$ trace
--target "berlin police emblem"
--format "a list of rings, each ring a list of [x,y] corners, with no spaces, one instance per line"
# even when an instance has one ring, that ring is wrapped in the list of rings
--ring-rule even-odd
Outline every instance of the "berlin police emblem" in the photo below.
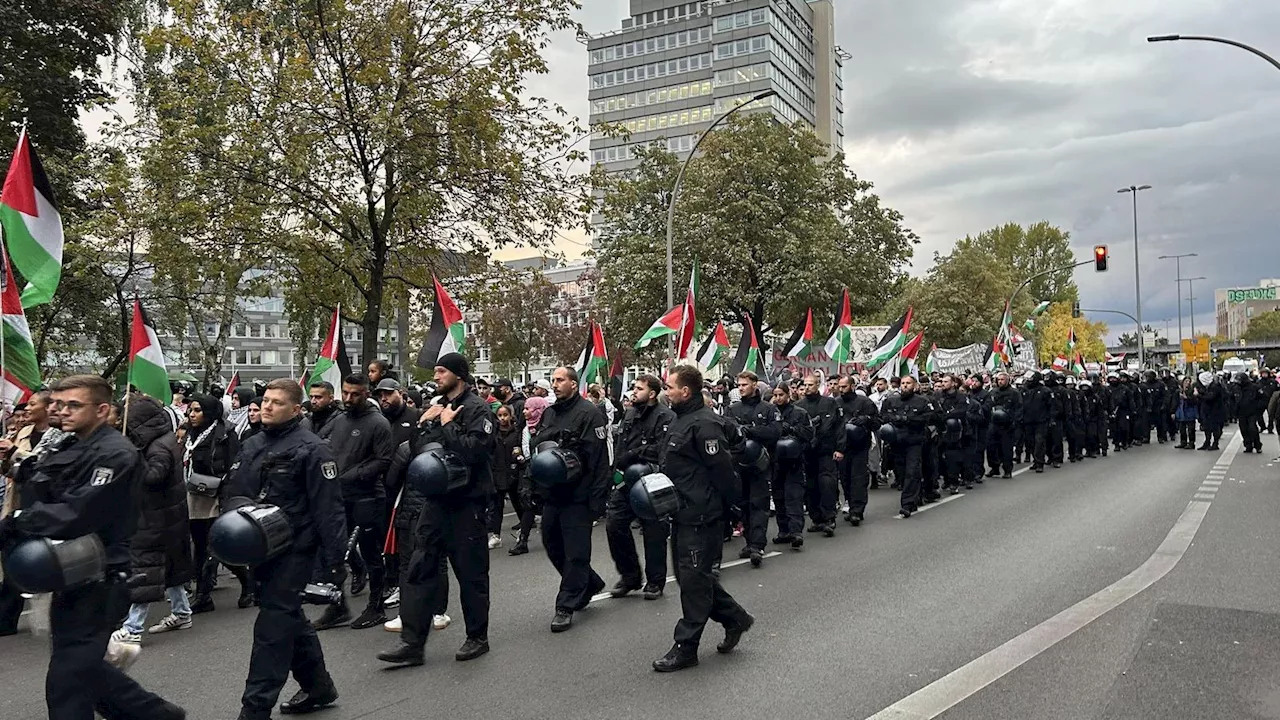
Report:
[[[718,453],[718,440],[713,439],[704,441],[705,451],[707,455],[714,455]]]
[[[323,463],[321,467],[322,474],[325,479],[332,480],[337,477],[337,466],[335,461],[328,461]]]

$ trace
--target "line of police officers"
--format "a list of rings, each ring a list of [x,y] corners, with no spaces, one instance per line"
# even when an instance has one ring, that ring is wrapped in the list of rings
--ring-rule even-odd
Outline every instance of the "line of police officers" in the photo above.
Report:
[[[989,476],[1011,477],[1013,461],[1026,454],[1036,471],[1061,464],[1064,439],[1070,461],[1106,454],[1109,434],[1116,449],[1172,437],[1168,384],[1149,371],[1143,380],[1115,372],[1099,387],[1052,372],[1027,374],[1017,389],[1002,372],[989,392],[980,376],[942,375],[928,393],[909,375],[876,406],[847,375],[838,380],[836,397],[823,396],[818,378],[808,376],[798,402],[784,383],[764,399],[760,379],[750,372],[737,376],[740,399],[719,416],[705,403],[702,374],[693,366],[676,366],[664,385],[649,375],[635,380],[631,406],[620,424],[610,464],[605,416],[581,395],[575,370],[559,367],[551,380],[555,398],[538,428],[539,451],[573,467],[572,482],[543,485],[542,539],[549,559],[561,577],[550,630],[564,632],[606,583],[590,566],[592,524],[601,516],[619,577],[612,596],[642,590],[650,600],[662,596],[669,536],[683,610],[670,651],[652,665],[664,673],[697,665],[700,639],[708,619],[725,626],[718,652],[731,652],[755,620],[719,584],[718,567],[729,526],[741,522],[746,543],[741,556],[761,566],[771,500],[780,532],[772,542],[802,549],[806,508],[814,531],[834,535],[839,487],[849,504],[844,519],[856,527],[864,517],[870,480],[868,455],[878,435],[885,464],[900,485],[902,517],[939,496],[938,478],[951,493],[983,481],[984,453]],[[383,423],[356,423],[367,414],[368,383],[354,382],[343,423],[326,423],[324,441],[303,423],[301,387],[287,379],[268,383],[262,401],[262,432],[245,442],[227,480],[225,512],[250,503],[276,506],[287,516],[293,537],[287,551],[251,568],[259,605],[240,719],[268,718],[291,672],[301,688],[280,710],[297,715],[326,707],[338,700],[315,629],[302,611],[302,590],[317,574],[340,587],[345,579],[349,523],[361,523],[353,504],[376,495],[363,451],[340,463],[344,447],[334,433],[355,439],[377,426],[362,442],[385,443]],[[106,579],[54,594],[48,701],[50,718],[185,717],[182,709],[147,692],[102,658],[127,593],[128,541],[132,534],[131,491],[139,476],[139,452],[107,424],[111,387],[97,376],[74,376],[55,385],[52,404],[70,440],[24,467],[23,510],[0,524],[0,545],[25,536],[68,539],[96,533],[105,549]],[[400,578],[403,631],[397,646],[377,656],[388,663],[422,665],[433,611],[444,606],[446,557],[458,580],[467,636],[455,659],[466,661],[488,653],[489,569],[485,516],[496,423],[490,406],[472,391],[466,358],[453,353],[439,358],[434,373],[439,392],[403,443],[411,457],[429,455],[444,469],[444,486],[417,489],[421,504],[412,528],[412,551]],[[638,465],[665,472],[679,496],[678,507],[669,517],[641,521],[645,552],[643,574],[630,530],[636,512],[628,501]],[[1215,447],[1222,428],[1209,419],[1205,447]],[[1211,376],[1201,395],[1216,403]],[[381,554],[370,548],[367,563]]]

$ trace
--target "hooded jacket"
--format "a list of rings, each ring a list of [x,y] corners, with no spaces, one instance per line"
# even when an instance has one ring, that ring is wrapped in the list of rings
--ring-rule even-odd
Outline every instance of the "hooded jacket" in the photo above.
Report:
[[[317,435],[330,444],[338,465],[338,477],[341,487],[343,501],[349,503],[363,499],[386,497],[383,481],[396,448],[389,424],[378,408],[366,402],[354,407],[349,407],[325,426]]]
[[[131,574],[146,577],[139,585],[136,579],[131,584],[130,597],[136,604],[163,600],[165,588],[184,584],[194,577],[186,495],[182,469],[182,457],[166,410],[153,399],[135,395],[129,399],[130,413],[126,436],[144,455],[142,478],[135,490],[135,505],[138,512],[137,529],[130,542]]]

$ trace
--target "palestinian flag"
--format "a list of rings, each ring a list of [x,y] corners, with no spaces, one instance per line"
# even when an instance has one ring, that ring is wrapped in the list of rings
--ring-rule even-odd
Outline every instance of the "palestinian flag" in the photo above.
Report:
[[[900,357],[904,360],[916,360],[923,340],[923,331],[916,335],[905,345],[900,353]]]
[[[1032,310],[1031,315],[1033,317],[1037,316],[1045,312],[1049,307],[1051,303],[1050,301],[1042,301]]]
[[[172,395],[163,353],[153,326],[150,323],[138,299],[134,298],[131,342],[129,355],[128,384],[144,394],[158,400],[167,405],[172,404]]]
[[[677,358],[683,359],[688,357],[694,337],[700,330],[697,321],[697,298],[700,282],[700,269],[698,259],[695,257],[691,274],[686,300],[682,307],[682,312],[675,349]]]
[[[340,306],[335,308],[326,337],[310,373],[309,382],[329,382],[336,390],[341,388],[342,373],[338,364],[339,348],[341,342],[340,321]]]
[[[1073,354],[1072,358],[1071,372],[1078,376],[1083,376],[1086,371],[1082,357],[1080,353],[1077,352]]]
[[[909,307],[905,314],[894,323],[881,339],[877,346],[871,352],[867,364],[871,368],[885,363],[897,356],[907,341],[907,335],[910,329],[913,310]]]
[[[813,352],[813,318],[812,309],[810,307],[786,344],[787,349],[785,357],[792,358],[807,359]]]
[[[937,350],[936,342],[931,347],[925,366],[925,371],[931,374],[938,371],[938,367],[935,359],[935,355]]]
[[[608,396],[615,402],[621,402],[624,386],[624,369],[622,358],[621,347],[615,354],[612,361],[609,373]]]
[[[1035,321],[1033,317],[1028,317],[1024,322],[1023,327],[1026,331],[1030,332],[1034,332],[1036,325]]]
[[[847,288],[843,291],[841,303],[834,315],[833,328],[825,345],[824,350],[830,360],[838,364],[844,364],[849,362],[852,355],[852,329],[853,325],[850,308],[849,293]]]
[[[1001,338],[1001,334],[997,334],[988,348],[986,356],[984,360],[984,368],[989,371],[994,371],[998,369],[1002,363],[1007,364],[1007,356],[1004,350],[1004,344]]]
[[[230,396],[233,392],[240,384],[240,375],[239,371],[233,372],[233,374],[225,389],[225,395]]]
[[[41,384],[41,379],[31,334],[21,302],[19,290],[7,258],[5,256],[3,283],[0,293],[0,302],[2,306],[4,355],[3,380],[0,384],[0,393],[9,404],[9,408],[18,403],[26,401]]]
[[[702,367],[709,369],[718,365],[723,358],[728,355],[729,345],[729,340],[722,321],[718,321],[711,335],[703,342],[698,351],[697,360]]]
[[[730,366],[729,374],[735,377],[740,373],[745,371],[754,373],[758,376],[762,374],[764,369],[761,359],[761,354],[759,342],[750,315],[744,314],[744,330],[738,347]]]
[[[910,341],[903,345],[900,351],[888,362],[883,365],[876,376],[886,378],[899,377],[910,374],[914,375],[918,369],[915,362],[922,344],[923,331],[913,337]]]
[[[0,220],[8,255],[27,283],[21,295],[22,307],[27,308],[50,302],[60,281],[64,238],[61,216],[41,162],[31,146],[25,127],[21,133],[0,197]]]
[[[639,350],[647,347],[656,339],[677,334],[681,328],[684,315],[684,304],[676,306],[655,321],[636,344],[635,349]]]
[[[590,384],[603,379],[608,365],[608,359],[602,329],[598,323],[592,321],[589,326],[588,336],[584,348],[575,365],[579,379],[580,392],[585,398]]]
[[[434,301],[432,317],[427,336],[417,358],[417,365],[424,369],[433,369],[440,356],[450,353],[466,353],[466,328],[462,313],[456,304],[450,297],[437,278],[433,276],[434,292]]]
[[[1076,347],[1076,338],[1074,328],[1069,328],[1069,331],[1066,344],[1066,350],[1068,354],[1072,354]]]
[[[1015,328],[1011,325],[1008,326],[1006,336],[1011,344],[1016,345],[1025,342],[1025,337]]]

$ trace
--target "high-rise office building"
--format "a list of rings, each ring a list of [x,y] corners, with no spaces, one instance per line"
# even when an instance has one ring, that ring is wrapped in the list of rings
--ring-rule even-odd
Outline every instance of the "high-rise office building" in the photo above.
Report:
[[[590,144],[593,160],[612,172],[634,166],[633,147],[661,141],[683,158],[699,136],[715,119],[759,93],[772,89],[779,94],[759,102],[784,123],[802,122],[837,151],[844,139],[842,63],[849,56],[836,45],[833,0],[705,0],[697,3],[678,0],[630,0],[631,17],[622,19],[620,29],[588,39],[590,121],[616,123],[629,130],[629,138],[594,136]]]

